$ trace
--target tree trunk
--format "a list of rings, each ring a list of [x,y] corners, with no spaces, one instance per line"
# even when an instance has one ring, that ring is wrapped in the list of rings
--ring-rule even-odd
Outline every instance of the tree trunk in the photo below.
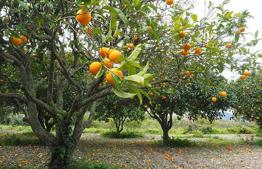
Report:
[[[73,148],[66,147],[64,146],[60,146],[58,145],[54,147],[53,146],[52,151],[51,160],[49,164],[49,169],[70,169],[71,163],[72,158]]]
[[[163,134],[162,138],[163,136],[163,143],[164,145],[168,145],[170,139],[169,134],[169,129],[165,127],[162,127]]]

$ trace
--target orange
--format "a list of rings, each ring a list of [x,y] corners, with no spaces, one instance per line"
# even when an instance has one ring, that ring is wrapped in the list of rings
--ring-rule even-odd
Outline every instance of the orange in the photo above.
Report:
[[[106,67],[110,69],[111,68],[112,68],[113,63],[107,58],[106,57],[103,61]]]
[[[251,75],[251,72],[247,70],[245,70],[243,74],[243,75],[247,76],[247,77]]]
[[[28,39],[26,36],[22,35],[21,34],[20,39],[24,40],[23,41],[23,44],[27,43]]]
[[[240,35],[241,34],[240,30],[239,30],[235,32],[236,35]]]
[[[185,33],[187,32],[182,31],[181,33],[180,31],[180,36],[181,38],[185,38],[187,34]]]
[[[109,55],[109,59],[113,62],[115,63],[119,63],[119,60],[122,55],[123,54],[119,51],[115,49],[111,51]]]
[[[242,33],[245,31],[245,27],[242,27],[238,30]]]
[[[103,57],[104,59],[104,57],[108,57],[110,52],[110,48],[104,47],[103,47],[99,49],[99,55]]]
[[[213,96],[211,99],[211,101],[215,103],[215,101],[216,103],[218,99],[216,99],[218,98]]]
[[[130,43],[129,46],[130,49],[133,49],[135,47],[133,43]]]
[[[218,93],[220,94],[219,95],[223,97],[226,97],[228,95],[226,91],[222,91]]]
[[[184,49],[183,51],[182,49],[181,55],[186,56],[189,54],[189,51]]]
[[[78,10],[76,16],[76,20],[82,25],[86,25],[90,22],[92,18],[91,13],[90,13],[83,9],[79,9],[81,10]]]
[[[200,48],[196,48],[194,52],[195,55],[200,55],[202,53],[202,49]]]
[[[115,84],[115,80],[113,78],[112,72],[113,73],[120,78],[123,78],[124,76],[121,70],[117,69],[118,68],[114,68],[110,70],[112,71],[110,73],[109,71],[106,75],[106,79],[107,83],[112,84],[110,85],[114,85]]]
[[[173,0],[166,0],[166,4],[168,5],[172,5],[173,4]]]
[[[226,45],[226,49],[227,48],[229,49],[233,47],[232,43],[227,43]]]
[[[150,32],[152,31],[152,27],[151,26],[147,26],[147,31]]]
[[[15,46],[19,46],[23,44],[23,40],[20,38],[13,36],[11,39],[12,44]]]
[[[190,71],[185,71],[184,74],[185,76],[190,77],[193,73]]]
[[[136,43],[139,39],[138,35],[134,35],[133,37],[133,41]]]
[[[242,80],[244,80],[248,77],[245,75],[241,75],[240,78]]]
[[[189,50],[191,47],[190,43],[186,43],[184,47],[185,50]]]
[[[99,71],[101,69],[102,65],[100,62],[94,62],[89,65],[89,70],[91,74],[96,75]]]

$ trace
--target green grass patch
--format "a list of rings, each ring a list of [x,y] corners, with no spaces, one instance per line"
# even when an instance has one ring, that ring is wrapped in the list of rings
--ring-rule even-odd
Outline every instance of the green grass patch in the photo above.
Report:
[[[109,138],[142,138],[143,136],[143,134],[138,132],[130,132],[132,131],[125,132],[117,133],[114,131],[110,131],[108,132],[102,133],[102,136]]]
[[[0,136],[0,145],[17,146],[35,145],[41,145],[41,143],[37,137],[32,133],[18,133],[14,134],[5,134]]]

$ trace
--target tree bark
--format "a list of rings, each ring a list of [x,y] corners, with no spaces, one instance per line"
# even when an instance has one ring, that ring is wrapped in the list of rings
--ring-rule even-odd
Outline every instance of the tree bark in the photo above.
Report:
[[[169,134],[169,128],[167,127],[162,127],[163,135],[162,136],[163,140],[163,144],[166,145],[168,145],[170,139]]]
[[[53,147],[52,146],[52,151],[51,160],[49,164],[49,169],[70,169],[71,163],[72,158],[73,148],[63,145],[57,145]]]

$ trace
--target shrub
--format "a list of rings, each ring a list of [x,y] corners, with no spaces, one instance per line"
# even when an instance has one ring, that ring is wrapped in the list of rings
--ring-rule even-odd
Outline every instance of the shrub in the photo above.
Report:
[[[118,133],[114,131],[108,131],[110,132],[106,132],[102,134],[104,137],[113,138],[139,138],[143,137],[143,134],[142,133],[132,132],[126,132]]]
[[[204,134],[210,134],[214,132],[213,128],[209,126],[201,128],[201,132]]]
[[[196,130],[192,132],[193,136],[194,137],[199,138],[203,138],[204,136],[202,132],[198,130]]]
[[[2,138],[0,140],[0,144],[12,146],[17,146],[34,145],[39,145],[41,144],[37,137],[32,133],[21,133],[19,134],[9,134],[2,136]]]

